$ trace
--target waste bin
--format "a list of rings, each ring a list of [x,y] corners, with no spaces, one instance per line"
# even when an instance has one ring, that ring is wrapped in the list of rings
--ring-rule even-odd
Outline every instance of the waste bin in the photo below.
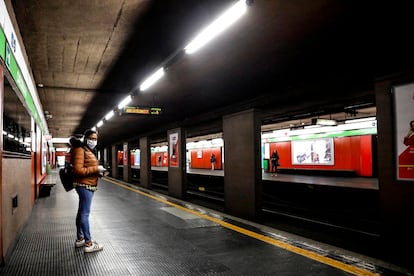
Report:
[[[262,166],[262,167],[265,172],[269,172],[269,159],[263,159]]]

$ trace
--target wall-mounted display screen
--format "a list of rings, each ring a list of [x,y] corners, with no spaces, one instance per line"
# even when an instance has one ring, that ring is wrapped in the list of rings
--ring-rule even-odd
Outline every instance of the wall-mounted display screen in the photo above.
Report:
[[[306,140],[292,141],[291,145],[292,159],[292,163],[298,165],[334,165],[334,151],[333,138],[324,138],[322,139],[316,139]]]

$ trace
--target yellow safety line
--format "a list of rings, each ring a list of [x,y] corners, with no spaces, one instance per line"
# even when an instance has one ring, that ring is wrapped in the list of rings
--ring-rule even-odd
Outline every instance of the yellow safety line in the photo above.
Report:
[[[205,219],[216,223],[224,227],[240,233],[262,241],[287,250],[306,257],[328,265],[347,272],[351,273],[355,275],[380,275],[367,270],[356,267],[325,256],[320,255],[314,252],[294,246],[282,241],[251,231],[210,216],[191,209],[187,208],[152,195],[130,187],[127,185],[116,182],[110,179],[106,178],[105,180],[119,186],[140,194],[158,201],[195,215]]]

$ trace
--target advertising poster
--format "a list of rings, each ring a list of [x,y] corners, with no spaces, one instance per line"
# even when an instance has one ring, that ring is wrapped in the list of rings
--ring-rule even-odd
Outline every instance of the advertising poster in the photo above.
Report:
[[[128,145],[129,144],[125,143],[123,145],[123,165],[126,166],[128,165]]]
[[[170,163],[169,161],[170,167],[179,167],[179,143],[178,132],[174,133],[171,133],[169,136],[169,153]]]
[[[318,139],[306,140],[292,141],[291,145],[292,147],[292,163],[298,165],[334,165],[334,155],[333,138],[326,138],[324,139]]]
[[[395,135],[395,146],[397,154],[396,158],[397,162],[396,171],[397,169],[397,180],[414,180],[414,84],[400,86],[394,87],[394,100],[395,106],[394,111],[396,130]]]
[[[140,150],[135,150],[134,155],[134,166],[135,166],[139,167],[140,165]]]

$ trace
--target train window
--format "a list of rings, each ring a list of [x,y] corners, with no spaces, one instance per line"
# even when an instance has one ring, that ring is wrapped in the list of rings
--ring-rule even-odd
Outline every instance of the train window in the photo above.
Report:
[[[31,117],[11,85],[6,76],[4,78],[4,101],[3,124],[3,150],[6,151],[26,154],[30,154],[31,138]]]

